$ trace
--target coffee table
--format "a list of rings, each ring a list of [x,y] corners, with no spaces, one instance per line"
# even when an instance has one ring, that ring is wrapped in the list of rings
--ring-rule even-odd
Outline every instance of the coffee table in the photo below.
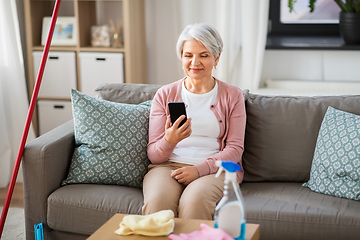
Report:
[[[102,226],[87,239],[90,240],[163,240],[170,239],[166,236],[156,237],[151,237],[138,235],[120,236],[115,234],[115,232],[119,227],[119,225],[123,218],[127,214],[116,214]],[[179,235],[181,233],[190,233],[194,231],[197,231],[201,230],[200,226],[201,222],[213,227],[215,222],[209,220],[205,220],[185,219],[175,218],[175,226],[173,234]],[[252,224],[246,223],[246,233],[245,240],[259,240],[259,224]]]

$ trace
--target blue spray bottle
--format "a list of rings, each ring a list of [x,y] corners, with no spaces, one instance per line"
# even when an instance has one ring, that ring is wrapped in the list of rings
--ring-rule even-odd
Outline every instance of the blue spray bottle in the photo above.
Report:
[[[216,161],[216,163],[219,168],[216,177],[220,175],[223,170],[225,170],[225,178],[224,182],[225,184],[224,188],[223,197],[217,205],[215,209],[214,219],[215,223],[215,228],[220,228],[226,232],[236,240],[244,240],[245,238],[246,223],[245,218],[244,202],[236,177],[236,171],[241,171],[241,167],[237,164],[231,161]]]

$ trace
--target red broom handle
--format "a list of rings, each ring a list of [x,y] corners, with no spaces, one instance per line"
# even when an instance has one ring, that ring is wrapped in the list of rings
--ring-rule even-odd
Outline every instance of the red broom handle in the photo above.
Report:
[[[56,0],[54,8],[51,22],[49,31],[44,49],[42,58],[32,96],[25,125],[18,152],[11,179],[9,185],[7,194],[0,221],[0,238],[1,238],[5,222],[9,207],[12,196],[20,165],[29,130],[36,103],[44,71],[48,55],[53,34],[58,14],[60,8],[61,0]]]

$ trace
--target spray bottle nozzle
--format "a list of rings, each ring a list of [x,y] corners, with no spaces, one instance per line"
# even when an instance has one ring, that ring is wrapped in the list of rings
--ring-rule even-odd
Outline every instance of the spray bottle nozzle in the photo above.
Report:
[[[241,171],[242,169],[237,163],[230,161],[222,161],[220,160],[216,161],[216,166],[218,166],[219,168],[219,169],[216,175],[215,174],[216,179],[221,173],[224,169],[228,172],[231,173],[235,173],[237,171]]]
[[[222,161],[219,160],[215,162],[217,167],[219,167],[219,168],[215,176],[215,178],[218,178],[222,171],[224,170],[222,166]]]

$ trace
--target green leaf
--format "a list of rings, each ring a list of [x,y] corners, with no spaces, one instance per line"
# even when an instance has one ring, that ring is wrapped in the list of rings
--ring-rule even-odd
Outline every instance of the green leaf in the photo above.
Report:
[[[355,11],[356,13],[360,13],[360,0],[354,0],[354,5]]]
[[[350,0],[346,0],[347,12],[355,12],[354,7],[353,9],[352,2],[354,1]]]
[[[296,0],[288,0],[288,5],[290,14],[294,9],[293,8],[294,6],[294,2],[295,4]]]
[[[309,0],[309,4],[310,12],[313,12],[314,10],[316,0]]]
[[[353,12],[352,9],[352,7],[348,8],[350,7],[342,1],[340,0],[335,0],[335,1],[338,5],[340,8],[342,12]]]
[[[335,0],[335,1],[340,8],[342,12],[346,12],[346,9],[344,7],[344,3],[340,0]]]

